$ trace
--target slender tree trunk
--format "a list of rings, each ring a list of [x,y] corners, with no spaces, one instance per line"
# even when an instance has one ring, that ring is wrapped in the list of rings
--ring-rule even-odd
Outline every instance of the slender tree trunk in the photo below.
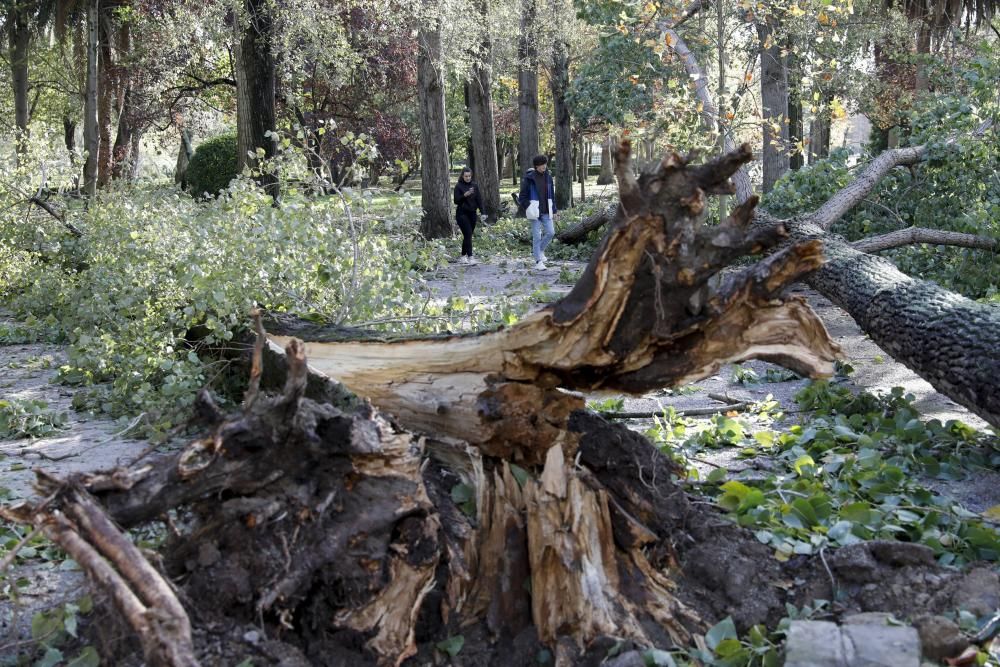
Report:
[[[727,90],[726,84],[725,19],[723,0],[717,0],[717,21],[716,28],[718,72],[719,76],[718,93],[719,99],[717,107],[719,137],[718,141],[720,154],[724,154],[726,150],[726,139],[725,122]],[[728,196],[723,194],[718,197],[719,224],[723,224],[728,216]]]
[[[535,42],[536,0],[521,0],[522,11],[518,52],[519,62],[519,148],[520,170],[522,174],[533,166],[532,160],[539,150],[537,48]]]
[[[99,84],[98,73],[99,46],[98,41],[100,0],[91,0],[87,8],[87,69],[84,120],[84,148],[87,154],[84,170],[84,193],[90,196],[96,195],[98,176],[98,158],[100,143],[98,127],[98,88]]]
[[[274,38],[273,18],[268,0],[244,0],[244,7],[246,24],[240,27],[238,44],[234,50],[237,87],[237,163],[239,171],[246,167],[259,168],[259,160],[250,156],[263,154],[264,158],[272,158],[276,153],[276,142],[266,135],[276,129],[275,94],[275,63],[271,45]],[[280,195],[276,174],[262,173],[257,176],[257,180],[276,201]]]
[[[606,185],[614,182],[614,175],[611,157],[612,138],[609,133],[602,143],[600,173],[597,180],[597,185]]]
[[[511,167],[510,174],[512,185],[517,187],[518,183],[518,165],[519,167],[517,148],[511,143],[510,150],[510,163]]]
[[[440,8],[429,0],[424,0],[423,6],[425,10],[435,9],[432,16],[426,16],[419,30],[418,79],[418,92],[420,111],[422,200],[423,216],[421,222],[421,233],[428,239],[450,237],[453,232],[450,216],[450,175],[445,103],[445,93],[442,66],[442,49],[439,16]]]
[[[116,179],[127,178],[132,174],[132,146],[135,129],[131,121],[132,92],[129,85],[124,92],[122,108],[119,114],[119,121],[112,156],[112,178]]]
[[[131,49],[131,34],[129,22],[124,22],[119,32],[119,41],[118,45],[119,61],[117,69],[118,84],[123,88],[118,113],[118,126],[114,146],[112,152],[112,178],[116,180],[122,178],[131,178],[134,172],[133,157],[133,138],[137,131],[133,121],[134,111],[133,107],[134,103],[130,69],[126,63]]]
[[[27,14],[22,2],[12,2],[8,17],[9,55],[14,99],[15,123],[18,134],[15,145],[19,162],[21,154],[26,151],[29,121],[28,88],[28,59],[31,34]]]
[[[190,160],[193,155],[194,151],[192,143],[192,135],[190,129],[184,128],[180,132],[180,145],[175,170],[174,181],[183,188],[186,188],[186,173]]]
[[[757,23],[761,60],[761,90],[763,125],[763,151],[762,155],[763,177],[762,190],[765,194],[772,189],[775,183],[789,168],[789,161],[787,153],[788,127],[785,122],[788,105],[787,63],[774,28],[774,23],[770,21]]]
[[[555,144],[556,148],[554,176],[555,184],[555,203],[558,210],[569,208],[572,204],[573,173],[572,139],[570,121],[570,112],[566,97],[569,87],[568,46],[564,41],[558,40],[554,46],[552,72],[550,78],[550,85],[553,101],[555,120]]]
[[[578,150],[579,160],[580,203],[586,202],[585,193],[585,186],[588,173],[589,158],[588,153],[588,143],[582,131],[579,138],[579,146]]]
[[[473,66],[470,79],[466,85],[471,136],[477,164],[474,169],[489,222],[495,222],[499,214],[500,204],[500,171],[497,160],[498,153],[493,112],[491,69],[490,61],[492,50],[492,43],[488,36],[484,40],[481,54]],[[484,22],[488,20],[485,2],[479,2],[478,6]]]
[[[792,152],[789,158],[789,169],[796,170],[804,165],[804,155],[802,151],[802,140],[804,135],[803,124],[803,112],[800,88],[798,82],[800,78],[793,55],[789,55],[789,91],[787,111],[788,115],[789,140]]]
[[[69,157],[70,163],[75,166],[76,162],[76,154],[75,135],[77,122],[68,115],[63,116],[64,141]]]
[[[809,153],[809,164],[813,164],[817,161],[829,156],[831,128],[831,119],[830,98],[824,97],[822,101],[822,107],[814,116],[810,126]]]
[[[98,31],[100,43],[98,107],[99,139],[98,162],[98,186],[103,187],[109,183],[112,177],[112,141],[113,107],[116,78],[115,64],[112,58],[112,42],[111,17],[107,8],[99,12],[99,27]]]
[[[932,30],[929,24],[929,18],[925,18],[919,22],[916,38],[916,51],[918,56],[928,56],[931,52]],[[928,66],[925,62],[920,62],[917,67],[915,85],[915,94],[919,94],[928,90],[929,86],[929,77]]]

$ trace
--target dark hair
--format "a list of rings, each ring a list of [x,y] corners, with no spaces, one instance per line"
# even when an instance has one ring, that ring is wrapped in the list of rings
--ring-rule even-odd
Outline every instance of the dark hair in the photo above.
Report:
[[[547,164],[548,160],[544,154],[540,154],[535,156],[532,160],[533,166],[537,166]]]
[[[463,167],[460,173],[460,177],[466,173],[473,173],[473,171],[470,167],[466,166],[464,167]]]

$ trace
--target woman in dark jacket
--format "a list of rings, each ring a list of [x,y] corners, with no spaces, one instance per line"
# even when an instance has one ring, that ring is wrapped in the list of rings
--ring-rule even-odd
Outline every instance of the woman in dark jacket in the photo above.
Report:
[[[464,264],[473,264],[478,263],[473,259],[472,242],[473,234],[477,219],[477,210],[481,213],[485,213],[478,185],[472,180],[473,174],[471,169],[464,167],[454,191],[454,202],[456,206],[456,221],[463,235],[462,255],[459,261]]]

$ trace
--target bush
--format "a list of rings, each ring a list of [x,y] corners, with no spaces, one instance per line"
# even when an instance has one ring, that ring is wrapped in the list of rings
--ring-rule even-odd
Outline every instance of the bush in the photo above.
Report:
[[[213,196],[228,186],[232,179],[237,176],[237,138],[235,134],[224,134],[208,140],[199,145],[190,161],[186,175],[187,187],[195,196]]]

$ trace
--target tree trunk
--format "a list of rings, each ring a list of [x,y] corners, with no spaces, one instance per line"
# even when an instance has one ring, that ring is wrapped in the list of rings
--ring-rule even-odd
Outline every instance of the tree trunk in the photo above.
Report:
[[[519,107],[519,165],[521,174],[532,168],[533,158],[539,151],[538,108],[538,85],[536,33],[536,0],[521,0],[521,9],[520,36],[518,48],[519,67],[518,72]]]
[[[9,45],[9,56],[14,100],[15,122],[17,133],[15,145],[18,161],[27,148],[27,141],[29,122],[28,88],[29,80],[29,50],[31,35],[27,11],[23,3],[13,2],[7,16]]]
[[[792,152],[789,158],[789,168],[793,170],[799,170],[804,165],[803,142],[803,108],[799,83],[800,74],[795,64],[795,58],[792,54],[787,57],[789,64],[789,90],[787,111],[790,149]]]
[[[573,244],[581,242],[586,239],[590,232],[601,228],[613,219],[617,212],[618,208],[618,204],[614,203],[580,221],[580,222],[558,233],[556,237],[561,243],[568,244]]]
[[[579,138],[579,144],[577,152],[579,157],[579,166],[580,202],[583,203],[586,201],[585,190],[588,173],[589,158],[588,153],[588,143],[582,131]]]
[[[493,110],[491,70],[490,60],[492,51],[492,45],[488,37],[483,42],[483,49],[472,68],[472,76],[467,85],[468,103],[472,141],[477,161],[475,168],[475,177],[479,186],[488,219],[491,224],[499,217],[500,201],[500,170],[497,160],[497,148]],[[479,10],[485,22],[487,18],[485,3],[479,3]]]
[[[186,188],[186,173],[190,160],[194,153],[192,141],[192,134],[189,129],[184,128],[180,130],[180,143],[175,170],[174,181],[181,186],[182,190]]]
[[[280,195],[277,176],[265,169],[256,156],[263,156],[264,160],[276,156],[276,142],[267,134],[276,130],[275,92],[276,78],[275,63],[272,45],[275,37],[271,5],[265,0],[243,0],[246,24],[237,29],[238,42],[234,50],[234,62],[237,86],[237,166],[240,171],[245,167],[257,170],[256,180],[276,201]]]
[[[105,187],[112,179],[112,145],[113,105],[117,80],[117,72],[112,56],[112,39],[111,18],[109,8],[104,8],[99,14],[99,27],[98,31],[100,42],[98,106],[98,128],[99,138],[98,161],[98,187]]]
[[[98,176],[98,159],[100,144],[98,121],[98,70],[99,48],[98,32],[99,28],[99,8],[100,0],[91,0],[87,8],[87,71],[84,116],[84,149],[87,154],[84,170],[84,193],[89,196],[96,195]]]
[[[822,101],[822,106],[814,116],[810,126],[809,155],[809,164],[812,164],[829,156],[831,133],[831,112],[830,105],[832,98],[824,97]]]
[[[441,7],[431,4],[431,0],[424,0],[423,8],[433,13],[425,18],[419,30],[418,79],[419,112],[421,135],[420,145],[422,189],[421,198],[423,213],[420,230],[426,239],[450,237],[454,232],[450,217],[451,204],[449,196],[451,191],[444,83],[442,68],[442,51],[439,12]]]
[[[77,122],[67,114],[63,116],[64,143],[66,147],[71,165],[76,165],[76,154],[75,135]]]
[[[555,194],[555,204],[558,210],[568,209],[572,204],[573,182],[573,169],[572,138],[570,122],[570,112],[566,97],[569,87],[569,70],[568,45],[559,39],[553,46],[553,63],[550,82],[555,118],[555,145],[556,149],[554,170]]]
[[[928,381],[938,390],[995,426],[1000,426],[1000,309],[993,305],[972,301],[930,282],[908,277],[888,260],[862,252],[807,221],[789,226],[794,240],[820,239],[827,262],[807,277],[806,282],[850,314],[873,341],[895,359]]]
[[[614,174],[611,162],[611,153],[612,139],[609,133],[602,143],[600,172],[597,181],[597,185],[607,185],[614,182]]]
[[[123,178],[129,178],[133,172],[132,153],[133,137],[135,129],[131,121],[132,90],[129,85],[124,92],[122,108],[119,114],[119,121],[112,156],[112,177],[117,180]]]
[[[788,88],[786,56],[782,56],[782,48],[772,20],[757,22],[757,30],[760,43],[761,73],[761,91],[763,126],[763,147],[762,158],[763,176],[762,189],[764,193],[770,192],[776,182],[789,168],[787,149],[789,134],[785,121],[788,107]]]

